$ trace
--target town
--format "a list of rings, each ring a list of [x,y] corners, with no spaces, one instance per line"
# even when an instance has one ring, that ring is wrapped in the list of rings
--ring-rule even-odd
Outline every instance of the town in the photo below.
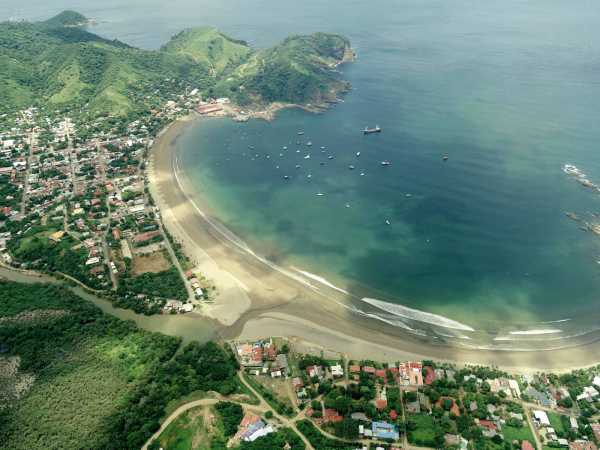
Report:
[[[165,313],[186,313],[214,299],[215,287],[197,271],[183,253],[180,246],[162,225],[159,212],[148,190],[145,169],[148,151],[157,132],[177,118],[194,112],[196,108],[206,107],[197,90],[172,80],[166,81],[153,92],[161,101],[150,113],[140,114],[134,119],[118,116],[89,117],[82,112],[62,111],[43,111],[35,107],[0,116],[0,262],[13,268],[46,272],[66,279],[111,300],[115,305],[146,314]],[[210,104],[219,105],[215,99],[209,99]]]
[[[350,360],[338,353],[309,348],[303,342],[297,350],[294,338],[267,338],[259,341],[231,343],[248,384],[276,412],[260,417],[248,411],[235,435],[238,440],[251,441],[292,424],[305,436],[314,448],[374,449],[427,448],[514,448],[529,449],[568,448],[574,450],[595,450],[600,439],[599,408],[600,368],[576,371],[562,375],[539,374],[514,376],[494,368],[471,366],[460,367],[428,361],[409,361],[390,363]]]

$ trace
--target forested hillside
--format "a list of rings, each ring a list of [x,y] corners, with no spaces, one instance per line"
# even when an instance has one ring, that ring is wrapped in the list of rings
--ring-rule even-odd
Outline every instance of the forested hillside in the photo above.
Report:
[[[244,42],[229,37],[212,28],[195,28],[182,31],[176,35],[157,52],[133,48],[122,42],[103,38],[86,30],[87,18],[75,12],[67,11],[46,21],[33,23],[25,22],[0,22],[0,65],[4,68],[0,73],[0,111],[8,111],[33,105],[38,106],[81,108],[92,112],[124,115],[133,112],[151,109],[166,80],[176,81],[181,85],[196,87],[209,95],[228,96],[243,104],[280,101],[299,103],[320,102],[347,88],[332,68],[343,59],[349,50],[349,42],[343,37],[321,33],[308,36],[290,37],[281,44],[270,49],[254,51]]]

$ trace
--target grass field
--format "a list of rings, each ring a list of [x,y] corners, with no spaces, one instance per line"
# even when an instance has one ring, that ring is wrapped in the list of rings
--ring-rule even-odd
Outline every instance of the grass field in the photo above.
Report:
[[[561,415],[556,413],[550,412],[547,413],[551,425],[555,430],[558,433],[562,433],[566,432],[566,431],[561,419]]]
[[[520,441],[527,440],[533,445],[535,442],[534,437],[529,427],[525,424],[523,427],[519,428],[506,425],[502,427],[502,433],[506,441],[509,442],[516,440]]]
[[[183,414],[167,427],[164,432],[160,435],[157,441],[153,446],[158,448],[156,444],[165,450],[209,450],[211,438],[210,432],[218,432],[218,428],[213,428],[210,424],[211,419],[215,413],[204,407],[199,407],[189,410]]]
[[[435,426],[432,416],[421,414],[409,415],[409,420],[416,424],[416,428],[408,433],[408,438],[409,442],[419,445],[431,445],[435,439]]]

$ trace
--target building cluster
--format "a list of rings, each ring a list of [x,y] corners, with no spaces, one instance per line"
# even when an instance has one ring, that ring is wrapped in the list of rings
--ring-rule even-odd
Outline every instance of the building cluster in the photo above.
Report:
[[[160,214],[148,192],[145,168],[148,150],[161,127],[193,109],[201,99],[198,90],[188,90],[182,95],[172,96],[147,114],[127,123],[124,118],[105,116],[93,118],[31,108],[0,117],[0,261],[20,268],[42,270],[63,274],[93,289],[124,297],[128,306],[140,303],[150,306],[160,305],[164,312],[189,312],[198,301],[207,299],[206,285],[195,276],[191,279],[181,278],[194,294],[188,297],[187,291],[176,298],[146,289],[141,282],[129,282],[139,275],[158,273],[175,267],[175,255],[160,223]]]

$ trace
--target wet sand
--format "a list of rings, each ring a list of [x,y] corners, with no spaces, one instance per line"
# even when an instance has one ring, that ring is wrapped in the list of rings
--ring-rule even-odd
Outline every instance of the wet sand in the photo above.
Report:
[[[183,246],[185,251],[203,274],[214,281],[219,293],[214,305],[202,306],[201,313],[220,322],[222,337],[248,339],[272,335],[294,337],[309,342],[320,348],[341,352],[352,358],[391,361],[411,359],[432,359],[462,363],[493,365],[515,372],[529,372],[541,370],[561,371],[595,364],[600,361],[600,346],[596,340],[568,348],[544,351],[503,351],[466,349],[430,338],[415,335],[379,321],[357,315],[348,308],[348,298],[344,293],[320,284],[296,277],[260,258],[233,237],[210,211],[199,193],[190,188],[179,168],[176,147],[177,140],[194,119],[188,118],[173,123],[156,140],[151,152],[148,170],[151,192],[161,211],[164,224]]]

